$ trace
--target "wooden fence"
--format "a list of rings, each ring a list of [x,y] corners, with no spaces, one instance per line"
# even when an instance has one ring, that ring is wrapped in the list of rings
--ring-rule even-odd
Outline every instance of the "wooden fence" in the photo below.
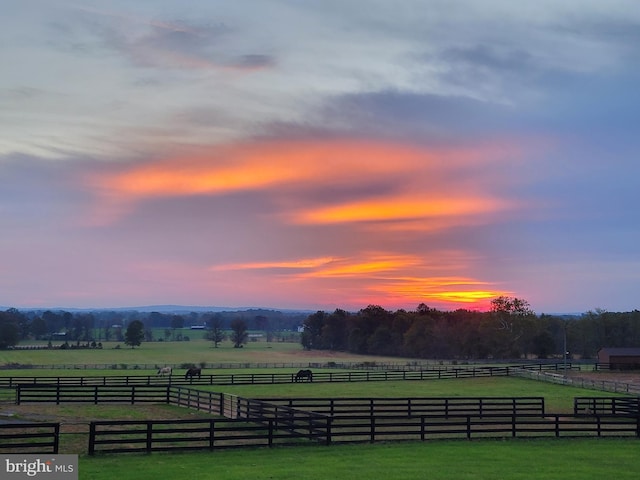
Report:
[[[192,449],[213,449],[234,447],[287,445],[314,442],[327,445],[335,443],[418,440],[465,439],[560,437],[640,437],[640,418],[619,417],[615,416],[571,417],[556,415],[541,417],[494,416],[481,418],[472,415],[447,417],[423,416],[397,417],[372,416],[366,419],[345,416],[336,418],[316,418],[292,416],[286,421],[271,419],[252,420],[248,419],[195,420],[163,421],[92,422],[90,430],[89,454],[104,453],[145,452]]]
[[[134,404],[153,403],[169,403],[169,387],[149,386],[87,386],[41,385],[21,385],[16,388],[16,403],[20,404],[41,403],[53,403],[57,405],[65,403],[91,403],[95,404],[122,403]]]
[[[597,380],[590,378],[574,377],[570,377],[547,370],[539,370],[511,368],[509,374],[511,375],[551,383],[573,386],[579,388],[597,390],[625,394],[640,395],[640,385],[607,380]]]
[[[240,419],[141,421],[109,421],[91,422],[88,453],[92,455],[99,453],[127,453],[143,452],[148,453],[161,451],[217,449],[235,447],[252,447],[299,444],[311,442],[320,442],[326,444],[330,443],[330,418],[313,417],[308,415],[295,415],[288,418],[286,422],[269,419],[252,420]]]
[[[175,375],[162,377],[157,375],[72,376],[16,376],[0,377],[0,388],[11,388],[21,385],[40,385],[44,384],[86,386],[102,385],[108,386],[153,385],[231,385],[296,383],[296,373],[218,373],[216,374],[203,374],[199,377],[185,379],[183,375]],[[313,381],[317,383],[340,382],[390,381],[411,380],[451,379],[500,376],[511,375],[524,369],[535,372],[557,370],[558,364],[536,364],[534,365],[440,368],[415,370],[394,370],[322,371],[313,373]]]
[[[20,402],[75,403],[166,403],[204,411],[222,418],[202,420],[103,421],[90,423],[89,453],[147,452],[169,450],[213,449],[246,446],[267,446],[315,442],[322,443],[405,440],[425,440],[445,438],[488,438],[550,436],[640,436],[640,416],[638,412],[638,398],[603,398],[577,397],[574,402],[575,415],[547,414],[543,397],[502,397],[333,398],[249,399],[227,394],[201,391],[181,386],[130,386],[126,387],[42,385],[30,385],[17,388]],[[24,444],[35,445],[36,436],[22,442],[15,434],[7,444],[15,447]],[[57,448],[57,432],[54,446],[50,435],[38,448]]]
[[[273,398],[253,400],[247,406],[256,412],[252,415],[261,414],[263,404],[274,405],[283,405],[290,408],[326,414],[335,418],[344,416],[354,418],[376,416],[386,417],[393,416],[407,417],[418,416],[434,416],[447,418],[451,416],[469,415],[480,417],[513,415],[520,416],[543,416],[545,412],[545,401],[543,397],[454,397],[450,398],[434,397],[405,397],[401,398],[292,398],[283,399]]]
[[[618,416],[623,415],[636,417],[640,415],[640,397],[574,397],[574,415],[614,415]]]
[[[28,454],[31,453],[49,453],[58,454],[59,445],[60,423],[4,423],[0,425],[0,450],[3,454],[16,453]]]

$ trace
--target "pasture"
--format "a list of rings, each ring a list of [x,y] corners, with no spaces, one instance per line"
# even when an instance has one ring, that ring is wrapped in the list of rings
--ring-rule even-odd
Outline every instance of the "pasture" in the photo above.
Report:
[[[58,348],[35,350],[0,350],[0,366],[20,366],[24,368],[43,365],[50,366],[60,366],[60,369],[89,368],[94,365],[107,365],[110,369],[123,370],[138,370],[140,365],[179,365],[185,363],[201,364],[205,363],[245,365],[274,364],[345,362],[351,363],[368,362],[405,364],[415,362],[415,359],[392,357],[362,356],[341,352],[317,351],[304,351],[300,343],[256,341],[247,343],[243,348],[233,348],[233,344],[228,341],[223,342],[215,349],[212,342],[201,339],[200,340],[168,342],[143,342],[140,347],[132,348],[128,347],[121,342],[103,342],[103,349],[79,349],[71,348],[62,350]],[[439,363],[433,360],[433,364]]]
[[[262,448],[191,453],[166,453],[86,456],[86,425],[91,420],[168,418],[205,418],[206,414],[166,405],[140,406],[51,405],[21,406],[4,404],[3,414],[26,420],[59,421],[74,428],[63,436],[61,453],[80,453],[80,479],[151,479],[168,477],[198,479],[321,479],[334,478],[371,479],[385,477],[408,479],[478,479],[482,478],[521,479],[587,479],[613,476],[622,479],[636,477],[640,466],[637,439],[552,439],[489,441],[438,441],[348,445]],[[238,350],[225,343],[215,350],[210,342],[196,340],[188,342],[151,342],[134,349],[107,343],[102,350],[53,350],[5,351],[0,353],[0,364],[43,365],[69,365],[114,364],[117,369],[67,370],[0,370],[1,376],[16,375],[60,375],[155,374],[155,371],[127,371],[144,364],[228,363],[240,371],[246,365],[257,371],[260,364],[268,365],[281,364],[285,371],[297,371],[286,364],[340,362],[411,363],[411,359],[369,357],[327,352],[304,352],[299,344],[252,342]],[[491,377],[460,380],[397,381],[344,383],[300,383],[268,385],[235,385],[198,387],[211,391],[223,391],[245,397],[354,397],[481,396],[544,396],[548,411],[571,412],[573,396],[607,396],[607,393],[510,377]]]
[[[237,450],[198,454],[188,454],[85,457],[80,458],[80,480],[154,480],[160,478],[169,478],[197,480],[269,480],[320,480],[335,479],[368,480],[386,478],[409,480],[469,480],[490,479],[513,480],[592,480],[604,478],[636,479],[640,465],[637,440],[602,439],[598,440],[561,439],[555,440],[481,441],[443,441],[329,446],[289,447],[271,449]]]

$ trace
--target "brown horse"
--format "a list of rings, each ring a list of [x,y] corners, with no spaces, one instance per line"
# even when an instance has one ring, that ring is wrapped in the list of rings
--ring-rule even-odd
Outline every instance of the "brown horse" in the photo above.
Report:
[[[189,378],[193,379],[194,375],[201,379],[201,368],[192,367],[187,370],[185,374],[185,379]]]

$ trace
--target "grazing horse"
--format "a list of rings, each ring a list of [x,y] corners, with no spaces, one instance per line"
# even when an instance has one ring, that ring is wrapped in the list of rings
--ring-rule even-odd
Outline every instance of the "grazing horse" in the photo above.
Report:
[[[296,375],[295,378],[295,382],[301,381],[305,379],[310,382],[314,381],[313,380],[313,375],[311,370],[299,370]]]
[[[187,370],[185,374],[185,379],[189,378],[193,379],[194,376],[197,376],[199,379],[201,376],[201,368],[192,367]]]
[[[172,376],[172,367],[166,366],[164,367],[162,367],[158,370],[157,375],[159,375],[163,377],[166,375]]]

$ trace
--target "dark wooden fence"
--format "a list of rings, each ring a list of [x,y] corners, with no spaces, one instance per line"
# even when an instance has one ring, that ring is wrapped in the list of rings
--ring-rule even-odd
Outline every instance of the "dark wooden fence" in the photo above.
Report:
[[[479,417],[512,415],[523,416],[541,416],[545,414],[545,402],[543,397],[455,397],[449,398],[433,397],[397,398],[290,398],[284,399],[273,398],[254,400],[247,406],[259,414],[262,410],[262,404],[283,405],[295,409],[327,414],[335,418],[342,416],[354,418],[364,416],[434,416],[443,417],[466,415],[471,415]]]
[[[581,417],[571,417],[556,415],[541,417],[494,416],[490,417],[461,416],[443,417],[429,416],[397,417],[371,416],[366,419],[345,416],[336,418],[327,417],[314,419],[293,415],[287,419],[283,417],[257,420],[246,419],[104,422],[92,422],[90,430],[89,454],[102,453],[145,452],[192,449],[210,449],[237,447],[287,445],[314,442],[327,445],[335,443],[417,440],[423,441],[445,439],[467,439],[557,437],[640,437],[640,418],[609,416]]]
[[[20,404],[41,403],[54,403],[58,405],[64,403],[91,403],[95,404],[122,403],[134,404],[151,403],[169,403],[169,387],[151,386],[82,386],[48,385],[21,385],[16,388],[16,402]]]
[[[425,440],[445,438],[491,438],[545,436],[640,436],[640,418],[637,398],[576,398],[574,404],[576,415],[547,414],[543,397],[502,397],[333,398],[249,399],[227,394],[201,391],[181,386],[141,386],[115,387],[95,386],[30,385],[17,388],[20,402],[74,403],[83,402],[98,404],[121,403],[166,403],[204,411],[222,418],[207,420],[168,420],[91,422],[88,453],[147,452],[169,450],[211,449],[246,446],[267,446],[316,442],[327,444],[338,442],[372,442],[382,440]],[[14,435],[11,445],[34,444],[36,436],[22,442]],[[38,448],[57,448],[50,438]]]
[[[622,415],[633,416],[640,416],[640,397],[574,397],[574,415],[614,415],[618,416]]]
[[[163,377],[156,375],[72,376],[18,376],[0,377],[0,387],[11,388],[21,385],[40,385],[44,384],[88,386],[100,385],[109,386],[154,385],[231,385],[296,383],[296,373],[217,373],[215,374],[204,374],[200,377],[185,379],[183,375],[175,375]],[[523,369],[534,371],[554,371],[558,369],[558,364],[530,364],[528,365],[512,365],[508,366],[439,368],[416,370],[387,370],[335,371],[313,372],[313,381],[319,383],[338,382],[390,381],[413,380],[450,379],[481,377],[506,376]]]
[[[58,453],[60,427],[60,423],[6,423],[0,425],[0,452],[5,454],[14,453],[20,453],[24,454],[35,453]]]
[[[109,421],[91,422],[88,454],[92,455],[99,453],[151,452],[162,451],[215,449],[237,447],[252,447],[301,444],[312,442],[318,442],[326,444],[330,443],[330,419],[303,415],[292,415],[285,421],[274,419],[261,419],[253,421],[245,419],[186,420],[148,421]]]

